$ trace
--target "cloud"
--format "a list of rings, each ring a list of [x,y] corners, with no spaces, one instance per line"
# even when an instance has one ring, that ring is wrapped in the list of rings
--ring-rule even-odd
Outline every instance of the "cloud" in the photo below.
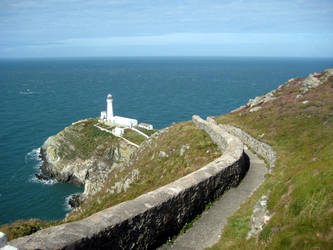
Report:
[[[0,0],[0,49],[10,48],[24,48],[28,50],[46,50],[50,51],[54,48],[57,54],[67,48],[86,48],[90,51],[118,46],[129,47],[169,46],[182,46],[185,51],[187,45],[210,46],[221,52],[221,46],[227,45],[237,50],[239,45],[251,47],[255,45],[280,46],[285,46],[298,44],[303,47],[313,43],[321,49],[320,42],[325,45],[332,42],[333,4],[332,0],[299,0],[295,1],[285,0],[276,1],[272,0],[185,0],[177,1],[155,0],[29,0]]]
[[[152,35],[128,36],[122,36],[99,38],[81,38],[61,40],[54,42],[34,43],[25,46],[36,47],[50,47],[54,46],[59,47],[70,47],[74,46],[89,47],[104,46],[102,47],[121,46],[139,46],[172,45],[185,45],[189,44],[208,45],[217,45],[230,44],[234,45],[241,44],[291,44],[299,43],[303,40],[313,40],[313,42],[322,38],[311,34],[303,33],[293,34],[285,33],[287,34],[279,33],[170,33],[172,34]],[[333,41],[333,34],[325,35],[326,39]]]

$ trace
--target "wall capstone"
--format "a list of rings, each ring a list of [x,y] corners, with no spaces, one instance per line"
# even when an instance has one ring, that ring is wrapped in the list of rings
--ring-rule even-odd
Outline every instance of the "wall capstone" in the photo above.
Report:
[[[223,152],[222,156],[196,171],[173,182],[151,192],[142,195],[133,200],[127,201],[106,209],[79,221],[64,224],[42,230],[31,235],[12,240],[10,244],[21,249],[153,249],[166,242],[169,237],[177,234],[182,227],[201,213],[209,202],[213,201],[226,190],[233,186],[237,186],[246,173],[249,167],[249,159],[243,151],[243,144],[238,138],[228,133],[210,119],[204,121],[198,116],[193,116],[193,121],[197,127],[206,131]]]

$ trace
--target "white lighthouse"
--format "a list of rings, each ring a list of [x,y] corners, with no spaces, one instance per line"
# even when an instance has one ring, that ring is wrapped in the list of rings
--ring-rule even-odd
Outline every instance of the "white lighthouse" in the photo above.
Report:
[[[107,103],[107,111],[102,111],[101,114],[100,119],[105,122],[114,124],[114,125],[127,128],[132,128],[138,125],[138,121],[135,119],[128,118],[119,116],[114,116],[113,109],[113,103],[112,105],[113,99],[111,94],[108,94],[106,101]]]
[[[112,95],[110,94],[108,94],[107,98],[106,102],[107,100],[107,117],[106,117],[108,122],[112,122],[114,116],[113,111],[113,107],[112,100],[113,102]]]

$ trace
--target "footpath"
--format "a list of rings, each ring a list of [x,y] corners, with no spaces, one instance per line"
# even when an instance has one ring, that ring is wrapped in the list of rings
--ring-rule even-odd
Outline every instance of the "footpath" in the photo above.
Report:
[[[203,213],[199,219],[194,223],[192,228],[188,229],[185,233],[177,237],[171,246],[166,244],[160,247],[159,250],[175,249],[178,250],[200,250],[211,246],[218,242],[224,227],[227,223],[227,218],[231,216],[240,206],[244,202],[249,198],[252,194],[264,181],[264,176],[268,171],[264,162],[249,150],[245,150],[245,153],[249,156],[250,162],[250,167],[247,174],[238,186],[229,190],[223,194],[220,200],[217,200],[211,208]]]

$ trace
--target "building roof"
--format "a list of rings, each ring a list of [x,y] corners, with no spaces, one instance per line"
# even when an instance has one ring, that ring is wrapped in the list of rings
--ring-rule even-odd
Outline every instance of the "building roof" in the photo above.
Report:
[[[145,123],[141,123],[138,125],[147,126],[151,126],[151,124]]]

